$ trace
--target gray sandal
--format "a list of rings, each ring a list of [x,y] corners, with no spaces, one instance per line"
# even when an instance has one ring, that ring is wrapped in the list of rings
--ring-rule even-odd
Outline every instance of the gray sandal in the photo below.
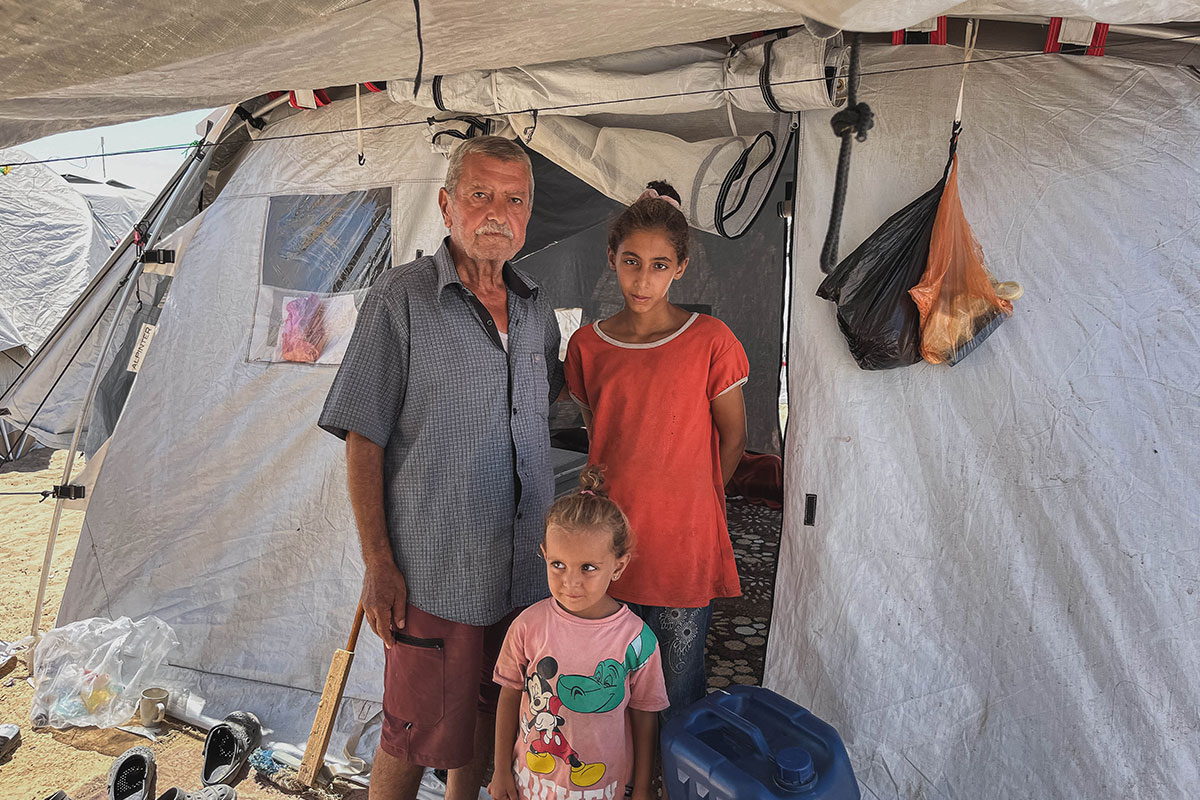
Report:
[[[108,800],[154,800],[156,785],[156,764],[153,752],[146,746],[138,746],[125,751],[112,765],[108,774]]]
[[[231,786],[243,778],[249,771],[249,755],[261,744],[261,725],[257,717],[249,712],[233,712],[208,732],[203,749],[203,762],[201,779],[204,786],[223,784]]]

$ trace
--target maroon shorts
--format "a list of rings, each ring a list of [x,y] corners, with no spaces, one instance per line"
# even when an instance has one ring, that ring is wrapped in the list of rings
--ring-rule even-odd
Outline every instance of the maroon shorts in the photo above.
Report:
[[[495,715],[500,687],[493,682],[493,670],[507,630],[519,610],[490,626],[473,626],[446,620],[419,610],[410,604],[407,608],[404,630],[394,633],[394,643],[387,649],[383,701],[383,722],[380,746],[386,753],[410,763],[432,768],[453,769],[467,765],[473,758],[476,721],[479,712]]]

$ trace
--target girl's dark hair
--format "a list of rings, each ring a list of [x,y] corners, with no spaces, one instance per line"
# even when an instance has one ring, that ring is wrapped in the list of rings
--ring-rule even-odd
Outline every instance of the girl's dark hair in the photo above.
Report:
[[[633,231],[660,230],[667,234],[676,252],[678,261],[682,262],[688,257],[689,245],[689,227],[686,217],[679,208],[660,198],[646,198],[637,201],[627,208],[610,224],[608,236],[608,249],[616,253],[621,243]],[[677,203],[681,203],[680,195],[668,182],[655,180],[648,183],[647,188],[652,189],[662,196],[674,199]]]
[[[609,498],[604,479],[604,467],[596,465],[587,465],[580,474],[580,490],[557,499],[549,509],[546,519],[547,528],[551,525],[573,532],[584,530],[602,530],[611,534],[613,552],[619,558],[633,550],[633,535],[627,518],[618,505]]]

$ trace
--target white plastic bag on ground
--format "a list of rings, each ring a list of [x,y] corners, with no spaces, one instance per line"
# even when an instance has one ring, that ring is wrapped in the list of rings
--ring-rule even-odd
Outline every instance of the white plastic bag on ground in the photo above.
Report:
[[[35,687],[31,716],[34,725],[61,728],[80,726],[113,727],[129,720],[136,708],[142,690],[153,685],[158,671],[169,653],[179,644],[172,628],[156,616],[148,616],[136,622],[127,617],[117,619],[93,618],[72,623],[50,631],[41,638],[35,649],[33,676]]]

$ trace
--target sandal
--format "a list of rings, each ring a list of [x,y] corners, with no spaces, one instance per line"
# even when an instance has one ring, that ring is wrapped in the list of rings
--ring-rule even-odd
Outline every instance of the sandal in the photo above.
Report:
[[[17,725],[10,723],[0,725],[0,759],[1,761],[17,748],[21,742],[20,729]]]
[[[248,772],[250,754],[261,744],[261,725],[257,717],[249,712],[233,712],[208,732],[203,749],[202,783],[206,786],[221,784],[232,786]]]
[[[195,792],[187,792],[177,787],[172,787],[159,796],[158,800],[237,800],[237,790],[227,785],[219,784],[211,786],[207,786]]]
[[[156,764],[153,752],[147,746],[138,746],[125,751],[112,765],[108,774],[108,800],[154,800],[156,785]]]

